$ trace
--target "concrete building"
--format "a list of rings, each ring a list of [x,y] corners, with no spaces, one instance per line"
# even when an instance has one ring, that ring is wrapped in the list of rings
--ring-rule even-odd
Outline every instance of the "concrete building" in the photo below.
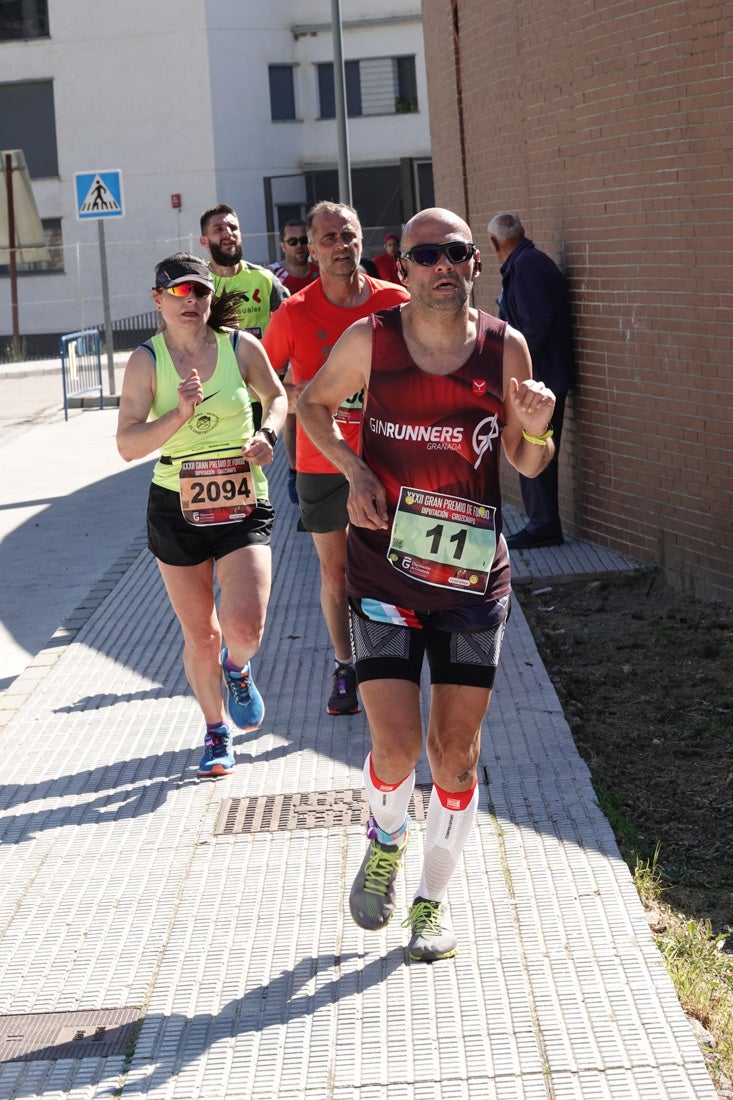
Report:
[[[499,210],[517,211],[534,243],[557,261],[570,280],[574,305],[579,382],[569,404],[561,465],[562,513],[565,530],[659,566],[668,578],[691,592],[733,603],[733,341],[731,136],[733,132],[733,7],[718,0],[696,6],[651,0],[518,4],[505,0],[424,0],[423,9],[437,201],[467,217],[483,253],[483,272],[477,283],[477,304],[492,312],[501,281],[485,228]],[[517,477],[506,476],[507,494],[517,503]]]
[[[0,149],[23,148],[52,255],[39,272],[19,264],[18,295],[21,334],[70,331],[103,321],[98,220],[79,221],[75,175],[116,169],[121,173],[123,217],[105,217],[103,226],[113,320],[148,311],[153,263],[180,247],[198,247],[199,213],[217,200],[237,208],[245,237],[245,257],[265,263],[278,257],[276,234],[281,221],[320,198],[338,198],[337,135],[334,113],[333,43],[330,0],[285,0],[276,6],[254,6],[236,0],[128,0],[123,6],[76,0],[5,0],[0,5]],[[352,170],[352,197],[366,228],[368,249],[381,252],[383,230],[397,228],[416,208],[432,201],[432,177],[420,0],[341,0],[342,34],[349,112],[348,128]],[[0,335],[12,332],[7,256],[0,270]]]

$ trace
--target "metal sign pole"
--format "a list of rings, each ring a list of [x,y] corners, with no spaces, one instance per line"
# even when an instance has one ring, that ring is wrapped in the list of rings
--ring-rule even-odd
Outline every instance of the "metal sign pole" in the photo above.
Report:
[[[11,291],[12,330],[12,340],[15,351],[19,346],[19,318],[17,284],[17,266],[15,224],[15,212],[13,190],[13,170],[11,153],[5,152],[5,171],[7,202],[9,258],[9,268]]]
[[[99,246],[101,278],[103,299],[105,340],[106,345],[109,387],[110,396],[116,394],[115,381],[113,335],[109,294],[104,219],[97,219]]]
[[[332,32],[333,36],[335,108],[337,131],[339,201],[348,205],[352,205],[352,196],[347,117],[347,106],[344,63],[342,43],[342,27],[340,5],[340,0],[332,0]]]

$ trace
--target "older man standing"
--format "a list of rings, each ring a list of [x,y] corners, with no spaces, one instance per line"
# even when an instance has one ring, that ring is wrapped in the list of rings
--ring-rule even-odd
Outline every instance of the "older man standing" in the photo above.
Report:
[[[572,384],[574,372],[571,317],[568,290],[564,276],[551,258],[535,247],[515,213],[502,212],[493,217],[488,226],[489,238],[500,266],[503,290],[498,302],[500,316],[524,335],[531,355],[533,375],[554,391],[556,400],[553,422],[555,458],[537,478],[529,479],[520,474],[520,487],[528,521],[525,528],[506,539],[510,550],[562,544],[563,539],[558,500],[558,459],[563,425],[566,394]]]

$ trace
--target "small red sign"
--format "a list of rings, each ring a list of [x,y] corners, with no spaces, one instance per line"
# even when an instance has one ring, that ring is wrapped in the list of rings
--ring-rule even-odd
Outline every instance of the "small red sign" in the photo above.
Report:
[[[181,193],[175,193],[170,195],[171,203],[171,207],[174,209],[180,209],[182,204],[181,197]]]

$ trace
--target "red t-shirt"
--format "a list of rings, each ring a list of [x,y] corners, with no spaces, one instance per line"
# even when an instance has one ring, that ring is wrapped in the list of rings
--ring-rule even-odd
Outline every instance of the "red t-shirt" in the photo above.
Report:
[[[373,260],[379,274],[380,279],[396,283],[400,282],[397,272],[396,260],[390,253],[386,252],[375,257]]]
[[[290,274],[284,266],[280,263],[275,263],[269,266],[280,281],[292,295],[303,289],[319,277],[319,268],[317,264],[310,262],[307,274],[301,277]]]
[[[310,381],[324,363],[337,340],[352,323],[375,312],[409,300],[409,293],[402,287],[363,275],[372,291],[369,297],[361,306],[347,308],[334,305],[325,297],[320,278],[282,304],[272,316],[264,336],[265,350],[275,371],[280,373],[289,361],[294,384]],[[324,458],[298,423],[296,441],[296,468],[303,473],[337,473],[336,468]],[[360,392],[348,399],[335,414],[341,432],[351,448],[358,451],[362,412],[362,396]]]

